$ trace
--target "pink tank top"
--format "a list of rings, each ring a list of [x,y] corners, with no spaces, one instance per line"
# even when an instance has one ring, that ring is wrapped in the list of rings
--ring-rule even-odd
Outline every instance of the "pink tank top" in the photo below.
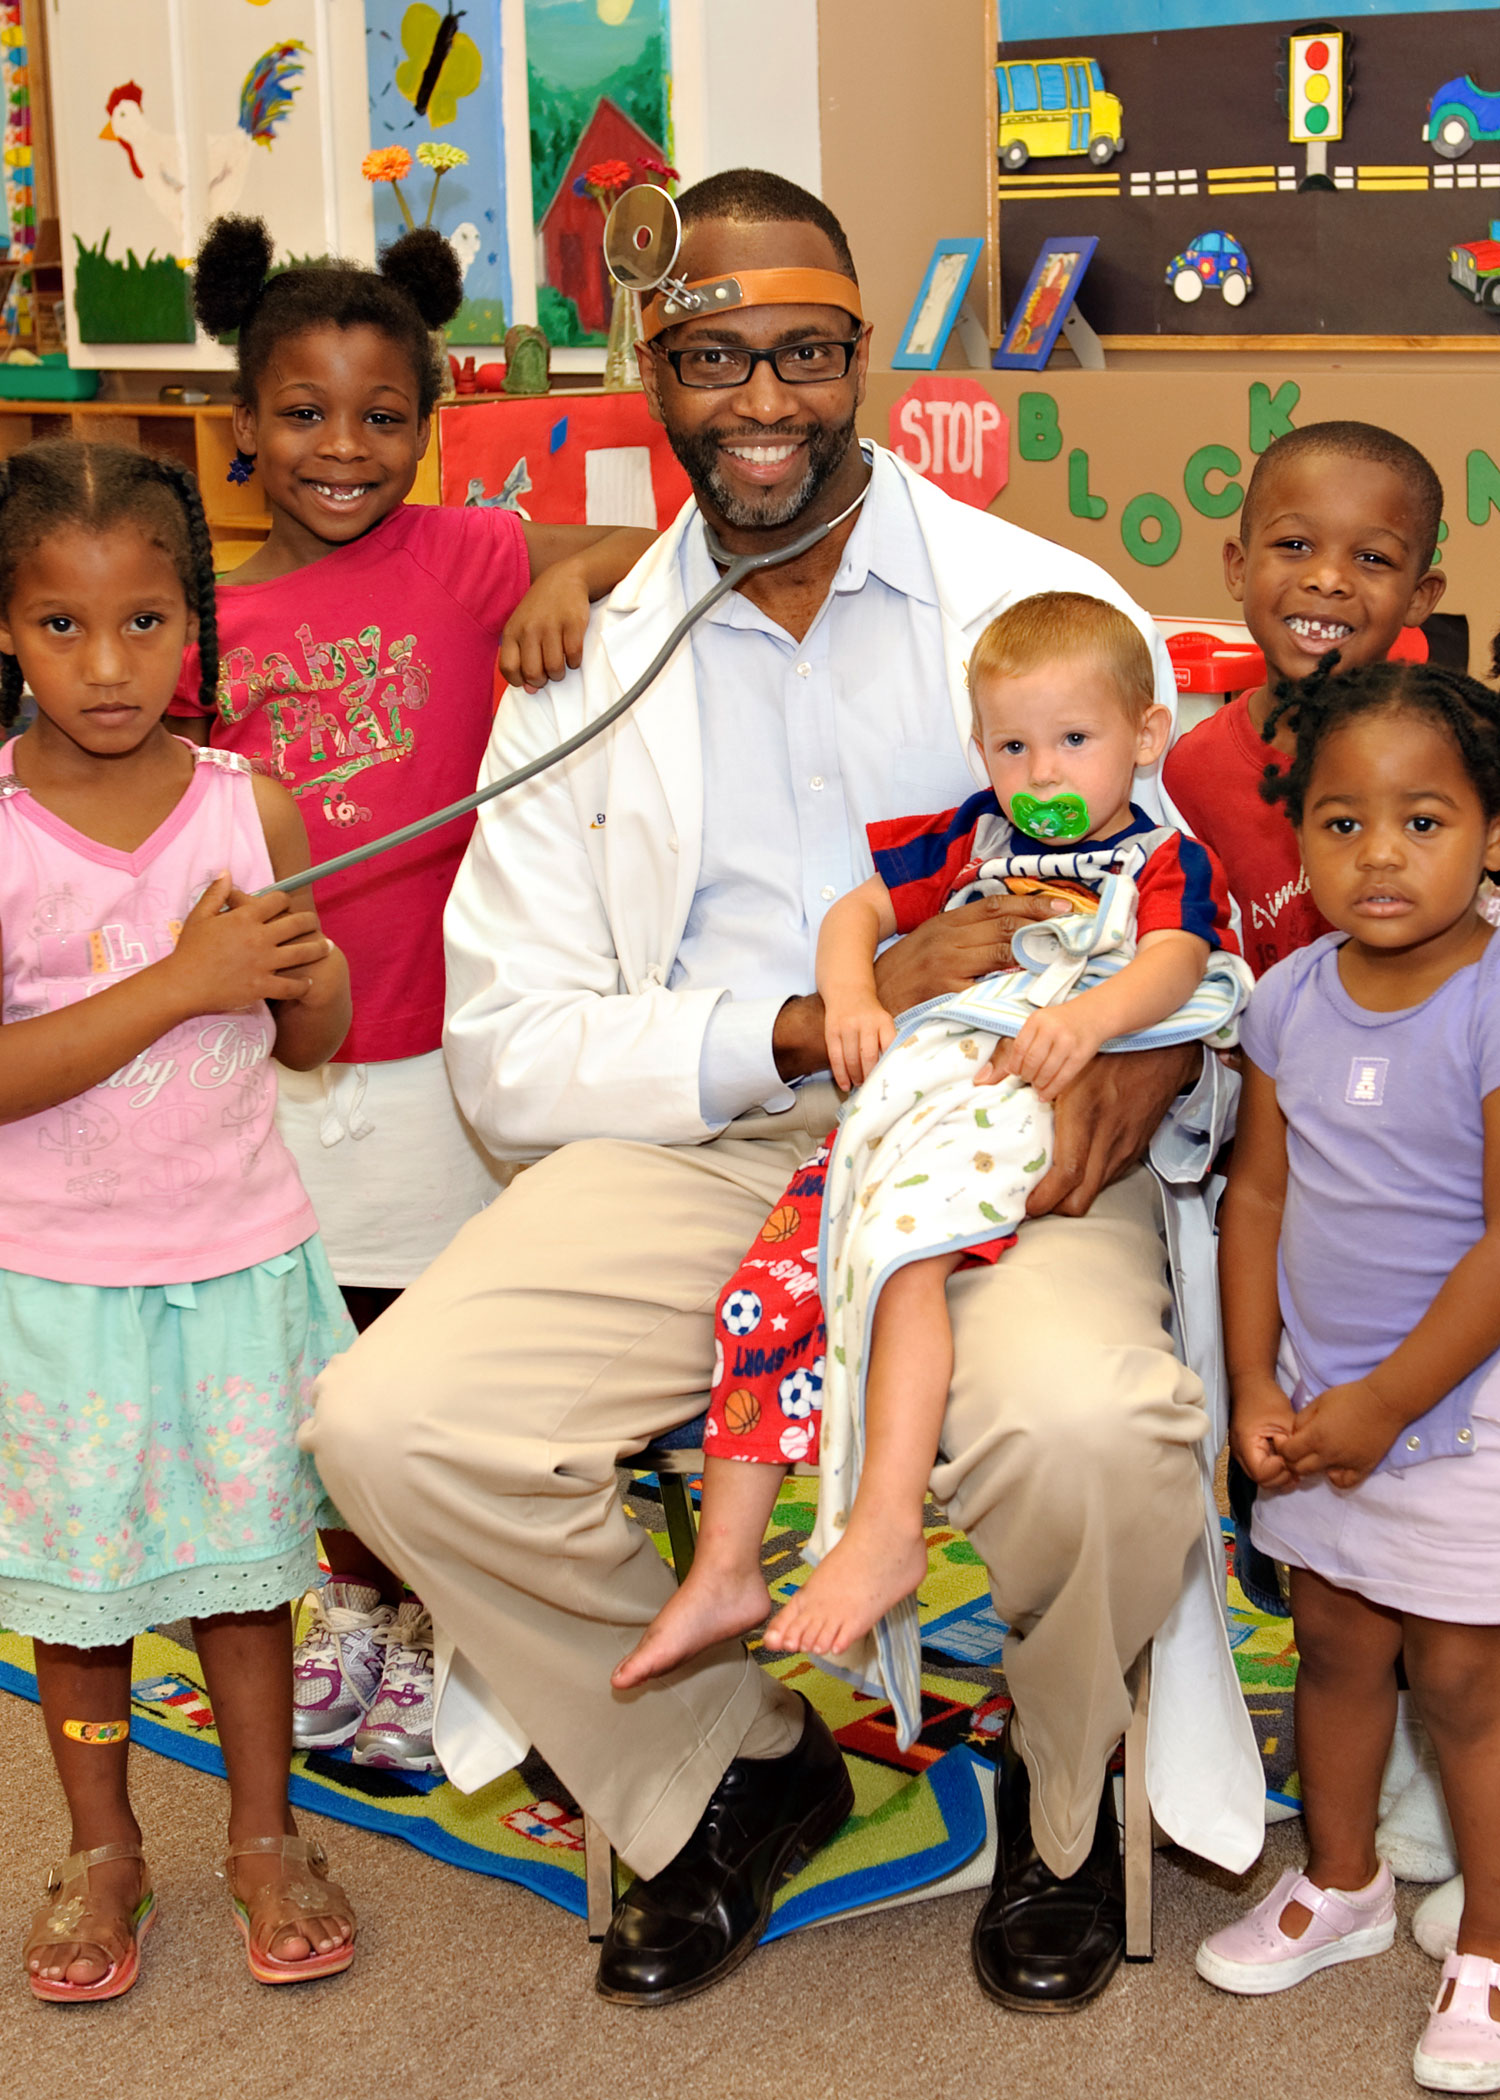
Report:
[[[245,1268],[290,1250],[314,1233],[317,1223],[292,1160],[275,1128],[274,1025],[266,1003],[235,1012],[199,1015],[175,1028],[86,1094],[0,1128],[0,1267],[53,1280],[106,1285],[153,1285],[201,1280]],[[0,945],[3,949],[3,1020],[8,1024],[72,1005],[170,954],[184,919],[207,885],[225,868],[245,892],[267,887],[273,876],[247,762],[236,754],[202,748],[184,796],[156,832],[131,854],[92,841],[40,805],[14,775],[14,743],[0,747]]]

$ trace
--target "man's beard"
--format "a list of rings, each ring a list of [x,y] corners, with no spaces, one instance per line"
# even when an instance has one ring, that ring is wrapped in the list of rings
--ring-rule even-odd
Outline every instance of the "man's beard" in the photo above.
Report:
[[[709,501],[726,526],[737,529],[774,529],[792,523],[815,501],[841,467],[855,441],[854,416],[838,426],[811,425],[803,429],[780,430],[757,426],[728,435],[706,431],[688,436],[667,427],[668,440],[699,498]],[[719,463],[723,446],[753,439],[807,443],[807,469],[793,491],[768,495],[761,501],[746,500],[726,486]]]

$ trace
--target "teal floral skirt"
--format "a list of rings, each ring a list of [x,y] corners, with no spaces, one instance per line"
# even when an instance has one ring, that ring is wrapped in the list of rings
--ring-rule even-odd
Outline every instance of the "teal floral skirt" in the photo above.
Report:
[[[311,1459],[297,1448],[297,1430],[311,1412],[312,1383],[328,1359],[350,1345],[354,1335],[320,1241],[316,1235],[291,1252],[225,1276],[178,1286],[118,1287],[63,1283],[0,1270],[0,1623],[11,1631],[78,1648],[111,1645],[175,1617],[256,1612],[293,1598],[318,1580],[316,1530],[337,1523]]]

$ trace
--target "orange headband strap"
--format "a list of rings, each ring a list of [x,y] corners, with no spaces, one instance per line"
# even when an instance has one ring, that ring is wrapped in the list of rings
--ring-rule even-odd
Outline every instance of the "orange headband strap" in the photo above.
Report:
[[[836,272],[799,268],[743,271],[717,279],[700,280],[687,285],[680,294],[658,289],[643,307],[643,338],[648,342],[673,325],[708,314],[755,306],[778,305],[830,305],[849,312],[858,321],[864,320],[858,288],[852,279]]]

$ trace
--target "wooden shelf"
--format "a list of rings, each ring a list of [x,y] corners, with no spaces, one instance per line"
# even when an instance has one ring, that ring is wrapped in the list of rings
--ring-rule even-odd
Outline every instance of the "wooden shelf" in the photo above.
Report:
[[[1491,336],[1358,336],[1323,334],[1269,335],[1101,335],[1100,340],[1106,351],[1247,352],[1300,353],[1335,350],[1341,353],[1397,352],[1500,353],[1500,328]]]

